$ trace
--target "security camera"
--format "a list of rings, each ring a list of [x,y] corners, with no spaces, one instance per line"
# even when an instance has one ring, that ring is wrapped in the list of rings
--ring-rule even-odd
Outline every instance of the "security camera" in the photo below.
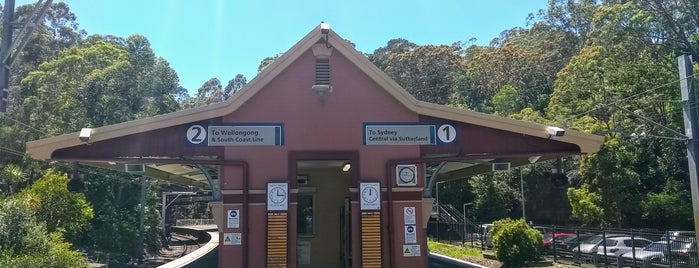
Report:
[[[92,129],[90,128],[82,128],[79,135],[79,138],[81,142],[90,143],[92,133]]]
[[[559,137],[564,136],[565,134],[565,130],[561,128],[552,126],[547,126],[546,128],[549,135],[549,137],[554,137],[552,136]]]
[[[320,27],[321,33],[324,34],[328,34],[330,29],[330,25],[328,23],[322,22],[321,21]]]

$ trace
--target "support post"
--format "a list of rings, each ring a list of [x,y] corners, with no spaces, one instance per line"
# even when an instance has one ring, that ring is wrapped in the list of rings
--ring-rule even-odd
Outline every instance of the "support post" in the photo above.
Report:
[[[687,55],[678,56],[678,66],[679,70],[682,104],[684,115],[685,134],[687,138],[687,152],[688,168],[694,220],[695,226],[695,238],[699,241],[699,225],[699,188],[697,158],[699,151],[699,143],[695,140],[699,135],[699,126],[698,122],[699,117],[696,105],[696,94],[694,82],[695,81],[691,56]]]

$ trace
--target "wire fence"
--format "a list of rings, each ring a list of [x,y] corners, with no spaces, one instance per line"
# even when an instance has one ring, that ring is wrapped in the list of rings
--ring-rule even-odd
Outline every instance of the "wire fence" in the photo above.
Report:
[[[531,227],[542,232],[544,239],[541,253],[544,258],[557,262],[575,265],[590,265],[598,267],[699,267],[699,255],[694,231],[662,231],[650,229],[637,229],[591,228],[564,226],[554,226],[543,225]],[[478,248],[485,251],[493,248],[491,231],[494,225],[489,224],[432,219],[428,224],[427,233],[428,237],[439,242]]]

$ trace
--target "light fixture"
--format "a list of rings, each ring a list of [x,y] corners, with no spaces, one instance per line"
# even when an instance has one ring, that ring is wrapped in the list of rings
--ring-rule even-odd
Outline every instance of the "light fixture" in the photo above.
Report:
[[[538,161],[541,157],[542,156],[530,156],[528,159],[528,161],[532,164]]]
[[[322,97],[332,90],[331,89],[330,85],[326,84],[317,84],[312,86],[312,90],[321,97]]]
[[[82,128],[79,134],[79,140],[89,145],[91,142],[92,128]]]
[[[351,168],[351,164],[348,162],[347,162],[343,165],[342,170],[342,171],[346,172],[350,170]]]

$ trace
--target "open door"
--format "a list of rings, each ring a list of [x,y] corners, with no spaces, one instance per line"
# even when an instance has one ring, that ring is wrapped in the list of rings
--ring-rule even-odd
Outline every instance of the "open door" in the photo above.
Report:
[[[299,268],[347,267],[351,259],[350,250],[350,235],[349,194],[350,176],[348,171],[343,171],[342,166],[348,161],[328,160],[303,160],[297,162],[298,206],[296,218],[297,226],[297,259]]]

